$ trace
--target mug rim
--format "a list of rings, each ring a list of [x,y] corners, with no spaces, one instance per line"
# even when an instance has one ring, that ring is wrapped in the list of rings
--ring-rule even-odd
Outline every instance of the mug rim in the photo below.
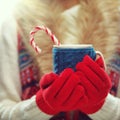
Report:
[[[61,44],[59,45],[53,45],[54,48],[86,48],[93,47],[93,45],[91,44]]]

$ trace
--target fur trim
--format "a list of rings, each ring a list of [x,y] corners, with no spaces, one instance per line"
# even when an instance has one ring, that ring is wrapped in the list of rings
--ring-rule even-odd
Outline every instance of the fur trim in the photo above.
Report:
[[[50,39],[47,35],[41,32],[38,34],[37,32],[35,39],[36,39],[36,43],[43,49],[43,51],[41,55],[36,55],[32,48],[31,47],[28,42],[29,38],[29,33],[32,29],[33,28],[38,25],[44,25],[50,28],[52,31],[61,42],[61,43],[66,44],[86,44],[93,44],[93,45],[97,51],[98,50],[102,52],[104,56],[106,61],[112,54],[115,50],[116,49],[116,45],[115,45],[118,41],[118,15],[119,15],[118,11],[118,7],[119,5],[117,0],[116,1],[112,0],[103,0],[105,1],[97,0],[80,0],[77,5],[68,9],[63,8],[63,3],[64,5],[67,3],[58,2],[60,1],[53,0],[52,3],[48,3],[51,1],[34,0],[34,1],[27,0],[23,0],[19,5],[16,12],[16,17],[18,21],[19,28],[23,37],[25,43],[31,53],[31,54],[35,56],[33,57],[38,63],[40,68],[43,73],[43,74],[52,70],[52,57],[51,53],[52,45],[53,44]]]
[[[97,0],[85,0],[87,1],[83,0],[80,3],[80,5],[76,11],[76,15],[74,11],[71,16],[70,11],[61,17],[61,19],[59,22],[59,31],[60,32],[56,33],[58,37],[62,42],[66,44],[70,43],[85,44],[83,43],[90,44],[94,44],[92,45],[96,48],[94,49],[101,51],[104,55],[106,61],[108,59],[115,50],[116,46],[116,42],[118,42],[118,14],[118,2],[116,2],[112,0],[107,0],[103,1]],[[64,29],[64,33],[63,31]]]

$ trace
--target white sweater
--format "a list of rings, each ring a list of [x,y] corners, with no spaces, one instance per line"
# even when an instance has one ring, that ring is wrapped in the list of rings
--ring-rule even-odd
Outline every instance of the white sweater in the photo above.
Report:
[[[21,95],[21,86],[19,73],[18,60],[17,40],[17,29],[15,20],[12,18],[10,18],[10,21],[3,24],[0,24],[1,25],[0,28],[0,120],[47,120],[52,116],[47,115],[40,111],[36,105],[35,100],[35,96],[28,100],[23,101],[22,102],[20,97]]]
[[[51,116],[48,115],[40,111],[36,105],[35,100],[35,96],[34,96],[30,99],[22,101],[21,100],[20,95],[21,97],[21,88],[19,72],[18,60],[17,41],[17,36],[16,23],[14,19],[12,18],[11,17],[10,21],[3,24],[0,24],[1,25],[0,28],[0,120],[48,120]],[[114,97],[109,94],[106,99],[105,103],[101,109],[97,112],[91,115],[88,115],[94,120],[120,120],[120,99]]]

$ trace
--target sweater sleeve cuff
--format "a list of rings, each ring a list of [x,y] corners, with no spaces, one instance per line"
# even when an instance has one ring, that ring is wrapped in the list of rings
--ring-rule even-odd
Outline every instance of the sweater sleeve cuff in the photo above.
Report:
[[[95,120],[99,120],[97,119],[102,120],[107,120],[105,119],[110,120],[110,119],[114,120],[112,119],[117,120],[120,118],[120,99],[109,94],[108,95],[104,104],[100,110],[93,114],[89,114],[89,117]]]
[[[31,120],[32,119],[30,114],[32,114],[33,119],[35,120],[39,120],[39,119],[43,120],[47,120],[51,118],[53,116],[51,115],[46,114],[39,109],[36,104],[35,100],[35,96],[34,96],[30,99],[31,103],[29,106],[25,107],[26,109],[24,110],[28,112],[23,112],[25,113],[24,116],[26,118],[30,119]]]

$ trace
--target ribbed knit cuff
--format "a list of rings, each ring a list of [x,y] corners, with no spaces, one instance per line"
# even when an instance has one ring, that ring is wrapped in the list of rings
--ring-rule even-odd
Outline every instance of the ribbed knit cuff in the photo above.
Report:
[[[19,119],[24,120],[48,120],[54,116],[50,115],[49,115],[41,111],[36,104],[36,99],[35,101],[36,96],[33,96],[33,97],[27,100],[21,102],[17,105],[16,106],[14,110],[15,111],[11,110],[13,111],[11,112],[16,112],[14,114],[14,118],[12,119],[18,118],[16,117],[20,117],[17,119],[21,120]],[[22,117],[18,115],[21,115],[22,113]]]
[[[118,120],[120,117],[120,113],[119,115],[120,111],[119,113],[120,109],[119,107],[120,103],[120,99],[113,96],[109,94],[108,95],[104,104],[101,109],[97,112],[96,112],[93,114],[89,114],[89,117],[95,120],[99,120],[97,119],[102,120]]]
[[[36,103],[40,110],[47,114],[52,115],[54,115],[58,113],[58,112],[53,109],[55,108],[51,108],[45,101],[42,95],[42,92],[40,91],[38,91],[36,95]]]
[[[84,111],[83,109],[83,113],[88,114],[92,114],[96,112],[100,109],[101,109],[102,105],[103,107],[104,101],[100,101],[102,102],[98,104],[91,107],[87,107]]]

